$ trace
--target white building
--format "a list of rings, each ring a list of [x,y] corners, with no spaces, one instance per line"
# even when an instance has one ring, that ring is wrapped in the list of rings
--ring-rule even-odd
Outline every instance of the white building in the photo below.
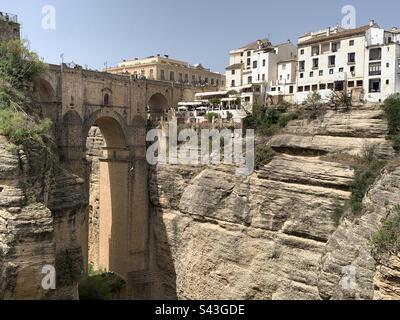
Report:
[[[236,92],[237,96],[241,99],[244,106],[248,108],[257,103],[264,103],[265,94],[268,92],[270,87],[279,83],[279,79],[282,78],[281,84],[284,86],[288,83],[294,83],[293,75],[295,71],[289,61],[296,60],[297,50],[296,46],[289,42],[279,45],[274,46],[266,39],[258,40],[238,49],[230,51],[229,56],[229,65],[226,69],[226,80],[227,90],[233,93]],[[287,78],[288,71],[290,72],[289,81],[284,80],[283,77]],[[279,74],[279,65],[281,72]],[[288,69],[285,68],[289,64]]]
[[[298,49],[298,64],[296,102],[303,102],[311,91],[318,91],[324,100],[329,100],[333,90],[340,91],[346,91],[353,96],[370,101],[381,101],[394,92],[399,92],[399,33],[397,29],[386,31],[379,26],[372,20],[368,25],[353,29],[344,29],[340,26],[306,34],[299,38]]]

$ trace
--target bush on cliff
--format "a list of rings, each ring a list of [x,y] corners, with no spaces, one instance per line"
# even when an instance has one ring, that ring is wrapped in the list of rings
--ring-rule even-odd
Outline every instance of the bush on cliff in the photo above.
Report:
[[[264,136],[271,136],[275,134],[282,128],[286,127],[290,120],[294,120],[298,118],[298,114],[296,112],[290,113],[283,113],[276,109],[272,108],[267,108],[263,106],[257,105],[253,105],[253,113],[245,119],[244,124],[245,128],[251,129],[255,130],[257,134]]]
[[[360,213],[362,208],[362,202],[366,193],[367,193],[371,186],[376,180],[380,172],[386,163],[377,157],[374,145],[364,147],[362,158],[361,158],[358,164],[354,165],[355,175],[353,180],[350,185],[350,191],[352,192],[350,200],[350,206],[353,213],[356,214]]]
[[[393,146],[396,152],[400,152],[400,96],[396,94],[390,96],[385,100],[384,104],[384,108],[386,116],[388,123],[388,138],[393,142]]]
[[[400,204],[394,208],[394,213],[393,217],[384,221],[381,229],[377,233],[373,235],[371,239],[372,251],[374,258],[378,261],[388,258],[392,255],[397,255],[400,251]]]
[[[0,134],[5,135],[14,143],[21,144],[30,139],[39,140],[41,135],[45,133],[50,127],[51,123],[48,119],[44,120],[39,119],[37,106],[34,104],[35,99],[33,87],[33,80],[44,71],[44,64],[40,61],[35,53],[30,52],[25,43],[18,40],[10,40],[8,41],[0,41]]]

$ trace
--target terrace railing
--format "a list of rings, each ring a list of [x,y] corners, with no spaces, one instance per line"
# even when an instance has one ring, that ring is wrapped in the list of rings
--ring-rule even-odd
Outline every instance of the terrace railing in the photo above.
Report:
[[[4,12],[1,12],[0,10],[0,21],[4,21],[18,23],[18,20],[17,15]]]

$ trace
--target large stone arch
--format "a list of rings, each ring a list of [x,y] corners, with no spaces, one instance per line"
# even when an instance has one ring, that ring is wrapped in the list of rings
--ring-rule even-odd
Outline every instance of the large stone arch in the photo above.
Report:
[[[150,120],[152,120],[159,121],[168,111],[171,106],[167,98],[164,94],[157,92],[153,94],[152,94],[149,99],[147,104],[148,106],[148,115]]]

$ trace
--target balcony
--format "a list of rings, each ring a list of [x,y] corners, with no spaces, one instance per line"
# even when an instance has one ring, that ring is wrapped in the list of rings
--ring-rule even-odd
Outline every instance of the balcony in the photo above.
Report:
[[[0,21],[4,21],[9,22],[18,23],[18,20],[17,15],[3,12],[0,11]]]

